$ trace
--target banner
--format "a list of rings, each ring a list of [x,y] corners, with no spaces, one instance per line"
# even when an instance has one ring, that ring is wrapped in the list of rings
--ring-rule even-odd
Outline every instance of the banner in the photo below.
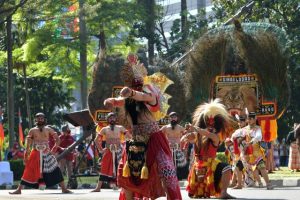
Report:
[[[4,150],[3,149],[4,139],[5,138],[3,124],[2,125],[3,118],[3,114],[1,106],[0,107],[0,151]]]
[[[211,94],[212,98],[220,98],[226,107],[230,114],[234,116],[236,114],[245,113],[245,108],[247,108],[249,112],[254,112],[259,113],[261,106],[261,93],[258,84],[257,76],[254,74],[250,74],[246,75],[232,75],[216,76],[213,86]]]
[[[24,147],[24,136],[22,128],[22,119],[20,109],[20,107],[18,112],[19,122],[19,143],[21,147]]]
[[[278,130],[276,117],[277,111],[277,105],[275,102],[271,102],[267,101],[269,102],[262,102],[262,105],[260,109],[260,113],[257,117],[258,120],[262,130],[263,140],[263,141],[268,142],[274,141],[277,137],[277,128]]]

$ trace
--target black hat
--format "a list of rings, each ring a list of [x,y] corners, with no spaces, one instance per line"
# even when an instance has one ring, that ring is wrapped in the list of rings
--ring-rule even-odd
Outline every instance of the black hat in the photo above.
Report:
[[[39,116],[45,117],[45,114],[41,112],[38,113],[34,116],[37,117],[41,117]]]
[[[249,112],[248,117],[249,118],[255,118],[256,116],[256,112]]]
[[[172,116],[178,116],[176,112],[173,112],[169,113],[170,118]]]
[[[68,125],[64,125],[63,127],[62,125],[62,132],[67,132],[68,128],[69,129]]]
[[[246,119],[247,118],[243,115],[239,115],[239,121],[245,121]]]
[[[109,112],[111,113],[108,113],[106,119],[110,118],[111,116],[115,116],[117,115],[113,112]]]

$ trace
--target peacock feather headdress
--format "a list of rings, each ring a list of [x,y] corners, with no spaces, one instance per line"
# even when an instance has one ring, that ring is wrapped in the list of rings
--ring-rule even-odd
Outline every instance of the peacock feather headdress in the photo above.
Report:
[[[132,86],[133,82],[133,81],[138,79],[143,80],[147,75],[147,70],[143,64],[139,62],[137,55],[131,54],[129,54],[127,58],[127,62],[124,65],[121,71],[121,78],[126,86]]]

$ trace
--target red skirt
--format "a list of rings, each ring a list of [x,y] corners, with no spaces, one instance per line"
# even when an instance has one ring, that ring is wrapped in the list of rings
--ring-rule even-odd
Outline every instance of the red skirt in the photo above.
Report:
[[[40,155],[39,151],[38,151],[34,149],[34,150],[31,151],[28,161],[26,163],[22,178],[21,177],[21,182],[26,184],[23,184],[34,188],[38,188],[38,182],[39,180],[42,176],[40,172]]]
[[[127,157],[125,147],[118,169],[118,174],[117,181],[119,186],[127,190],[131,191],[136,194],[133,196],[143,199],[143,197],[147,197],[153,199],[155,199],[163,196],[167,193],[168,199],[173,200],[180,200],[182,199],[174,165],[170,148],[167,139],[163,133],[160,131],[151,134],[150,138],[147,145],[146,159],[146,163],[149,171],[149,178],[140,180],[139,184],[137,185],[132,181],[131,177],[123,177],[122,174],[124,165],[126,162]],[[119,200],[125,200],[125,196],[124,191],[121,191]],[[165,183],[163,188],[162,181]]]

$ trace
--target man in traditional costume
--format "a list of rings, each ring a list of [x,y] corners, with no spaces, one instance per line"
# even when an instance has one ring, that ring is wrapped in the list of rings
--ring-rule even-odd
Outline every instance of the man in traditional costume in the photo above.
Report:
[[[58,148],[59,142],[59,138],[52,128],[46,127],[45,115],[42,113],[37,113],[35,116],[36,126],[29,130],[28,136],[26,138],[26,143],[27,145],[24,157],[25,169],[19,186],[14,192],[10,192],[10,194],[21,194],[21,190],[26,186],[33,188],[37,188],[44,189],[45,186],[50,187],[54,185],[59,184],[62,190],[62,193],[72,193],[65,186],[63,177],[54,154]],[[50,134],[55,139],[55,143],[54,147],[50,151],[49,144],[49,140]]]
[[[248,149],[247,153],[245,155],[248,164],[251,165],[254,170],[254,176],[257,181],[258,181],[259,187],[263,187],[263,186],[260,180],[259,173],[260,173],[265,181],[267,189],[270,190],[274,188],[269,179],[264,159],[264,151],[260,145],[260,143],[262,139],[262,132],[260,127],[256,123],[256,113],[254,112],[249,112],[248,115],[248,126],[246,126],[243,130],[243,137],[244,135],[246,141],[245,145]]]
[[[98,149],[102,150],[103,154],[101,162],[100,174],[99,179],[97,186],[92,192],[100,192],[103,181],[110,182],[113,188],[116,189],[117,167],[121,158],[122,148],[122,141],[124,137],[128,132],[124,127],[120,125],[116,125],[117,118],[115,113],[112,112],[107,115],[108,126],[103,127],[97,135],[95,139],[95,144],[97,145]],[[105,141],[105,149],[102,148],[102,142]]]
[[[243,128],[247,125],[246,121],[246,117],[242,115],[237,115],[236,118],[238,121],[239,128],[233,133],[231,137],[231,141],[233,141],[233,149],[235,157],[235,167],[233,171],[234,171],[233,178],[233,180],[235,176],[237,181],[236,183],[233,187],[233,189],[242,189],[243,183],[242,185],[243,173],[245,176],[244,181],[247,186],[250,186],[254,184],[253,172],[252,169],[247,163],[244,157],[244,154],[246,150],[241,142],[242,140],[243,142]]]
[[[166,136],[169,142],[170,148],[172,152],[173,159],[176,169],[185,167],[187,163],[186,158],[186,154],[183,149],[183,148],[180,147],[180,140],[184,133],[185,129],[185,128],[178,124],[178,116],[176,112],[171,112],[169,115],[170,120],[170,124],[168,124],[162,127],[161,130]]]
[[[174,165],[172,160],[172,156],[167,139],[160,129],[157,122],[156,114],[162,111],[162,95],[158,89],[151,84],[143,84],[147,74],[146,68],[138,61],[136,55],[131,55],[127,57],[128,62],[122,68],[121,77],[124,82],[125,86],[121,91],[119,98],[109,98],[104,101],[104,105],[108,108],[115,107],[125,108],[125,116],[129,125],[130,130],[132,130],[132,140],[126,142],[126,147],[119,165],[117,182],[122,189],[119,199],[126,200],[149,198],[155,199],[166,195],[168,200],[180,200],[182,199]],[[162,76],[158,77],[157,81],[167,78]]]
[[[190,142],[194,143],[194,161],[188,177],[188,184],[187,188],[188,194],[191,198],[209,198],[213,196],[224,199],[235,198],[227,193],[227,189],[230,182],[231,174],[231,166],[226,163],[223,163],[219,160],[216,157],[217,150],[220,144],[220,138],[222,138],[229,126],[230,117],[224,105],[221,104],[219,98],[209,103],[204,103],[197,108],[193,115],[193,124],[186,127],[188,133],[182,137],[181,142]]]
[[[240,156],[239,152],[235,152],[233,140],[232,142],[231,138],[226,138],[225,143],[224,141],[225,145],[226,151],[225,149],[225,154],[227,157],[228,162],[232,167],[233,175],[231,179],[231,187],[234,189],[242,189],[243,185],[242,186],[243,177],[243,173],[244,167],[242,162],[239,157]]]

